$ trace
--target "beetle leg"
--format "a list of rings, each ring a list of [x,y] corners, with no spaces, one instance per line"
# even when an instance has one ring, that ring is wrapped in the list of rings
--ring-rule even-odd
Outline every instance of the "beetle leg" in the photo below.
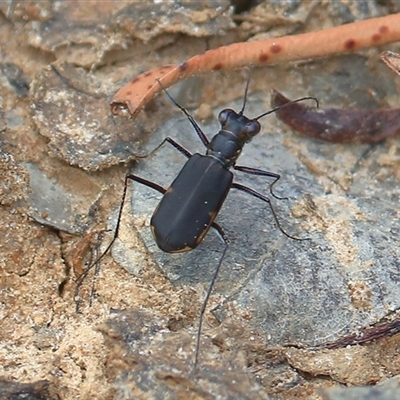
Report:
[[[155,183],[132,174],[127,174],[125,177],[125,182],[122,197],[118,214],[117,222],[115,230],[114,235],[111,241],[104,252],[91,264],[86,268],[84,272],[80,275],[76,282],[74,297],[76,304],[76,311],[79,312],[79,305],[78,298],[79,290],[85,277],[87,276],[90,270],[96,266],[110,249],[114,243],[118,236],[120,224],[121,219],[126,197],[128,185],[128,180],[132,180],[149,187],[161,193],[161,194],[165,194],[166,190],[161,186]]]
[[[165,194],[166,190],[161,186],[153,182],[132,174],[127,174],[125,178],[125,182],[124,187],[122,198],[119,210],[114,236],[111,242],[105,251],[100,258],[96,261],[98,262],[111,247],[115,241],[118,236],[120,224],[126,196],[127,192],[128,184],[128,180],[132,180],[149,187],[161,193],[161,194]]]
[[[133,155],[137,158],[143,159],[141,158],[146,158],[152,155],[157,151],[167,142],[180,152],[182,154],[189,159],[192,155],[192,153],[190,152],[181,145],[178,143],[173,139],[169,137],[167,137],[163,139],[163,140],[158,146],[149,153],[147,154],[135,154]]]
[[[253,196],[267,203],[268,203],[269,206],[273,215],[275,222],[280,231],[286,236],[292,239],[301,241],[304,240],[310,240],[310,238],[300,238],[293,236],[292,236],[285,231],[282,227],[279,221],[276,213],[269,198],[246,186],[242,185],[238,183],[233,183],[231,187],[240,190]]]
[[[218,276],[221,265],[224,258],[227,250],[229,246],[229,240],[227,236],[220,225],[214,222],[210,225],[215,229],[225,244],[224,249],[220,258],[216,269],[212,278],[200,311],[199,324],[198,328],[195,355],[194,370],[196,370],[198,362],[199,351],[200,347],[200,341],[203,319],[204,313],[206,309],[208,302],[210,296],[215,283]]]
[[[250,167],[244,166],[238,166],[236,165],[232,167],[235,169],[235,170],[254,175],[261,176],[265,176],[269,177],[274,178],[274,181],[270,184],[269,185],[270,192],[272,196],[279,200],[288,200],[288,198],[286,197],[278,197],[278,196],[274,194],[273,190],[272,190],[275,183],[279,180],[281,176],[279,174]]]
[[[201,128],[195,120],[186,109],[177,103],[164,87],[161,83],[160,80],[156,79],[162,89],[173,104],[183,112],[186,116],[202,142],[207,149],[209,145],[209,140],[202,130]]]

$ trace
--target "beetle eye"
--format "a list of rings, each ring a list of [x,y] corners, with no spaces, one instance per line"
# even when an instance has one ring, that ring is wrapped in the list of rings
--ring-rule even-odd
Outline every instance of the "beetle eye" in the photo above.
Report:
[[[225,109],[220,112],[218,117],[219,121],[220,124],[223,125],[226,123],[233,110],[229,109]]]
[[[259,122],[257,121],[249,121],[249,122],[246,126],[246,130],[249,136],[254,136],[258,134],[261,128],[261,126]]]

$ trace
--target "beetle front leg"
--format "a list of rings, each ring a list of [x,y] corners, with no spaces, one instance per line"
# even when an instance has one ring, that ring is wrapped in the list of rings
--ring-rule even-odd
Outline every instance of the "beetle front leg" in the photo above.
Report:
[[[152,155],[162,147],[166,142],[173,146],[176,149],[187,158],[189,159],[192,155],[193,154],[173,139],[171,137],[167,137],[163,139],[163,140],[158,146],[149,153],[147,154],[136,154],[134,155],[136,158],[143,159],[148,157]]]

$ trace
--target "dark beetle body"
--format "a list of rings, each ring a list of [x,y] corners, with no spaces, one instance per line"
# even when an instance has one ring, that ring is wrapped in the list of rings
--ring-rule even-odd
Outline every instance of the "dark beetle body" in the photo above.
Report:
[[[151,225],[155,241],[161,250],[172,253],[189,251],[197,246],[206,234],[219,211],[230,189],[233,178],[233,174],[214,158],[198,154],[194,154],[186,163],[161,200],[151,220]]]
[[[227,108],[220,113],[219,118],[222,128],[207,145],[207,151],[206,155],[195,154],[190,157],[179,174],[167,190],[152,217],[151,226],[154,238],[160,249],[166,252],[172,253],[189,251],[197,247],[204,237],[213,223],[232,186],[233,175],[229,168],[235,165],[245,143],[251,140],[260,130],[260,125],[258,121],[249,119],[241,114]]]

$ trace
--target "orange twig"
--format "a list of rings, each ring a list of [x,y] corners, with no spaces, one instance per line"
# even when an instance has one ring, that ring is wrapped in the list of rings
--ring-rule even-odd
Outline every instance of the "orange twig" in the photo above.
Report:
[[[249,64],[260,65],[308,59],[355,51],[359,49],[382,45],[400,40],[400,13],[387,16],[361,21],[319,31],[251,42],[237,43],[211,50],[193,57],[181,64],[174,64],[156,68],[139,75],[124,86],[114,95],[111,104],[112,113],[121,114],[127,109],[132,119],[149,100],[162,89],[156,80],[159,79],[165,89],[180,80],[196,75],[216,70],[238,68]]]

